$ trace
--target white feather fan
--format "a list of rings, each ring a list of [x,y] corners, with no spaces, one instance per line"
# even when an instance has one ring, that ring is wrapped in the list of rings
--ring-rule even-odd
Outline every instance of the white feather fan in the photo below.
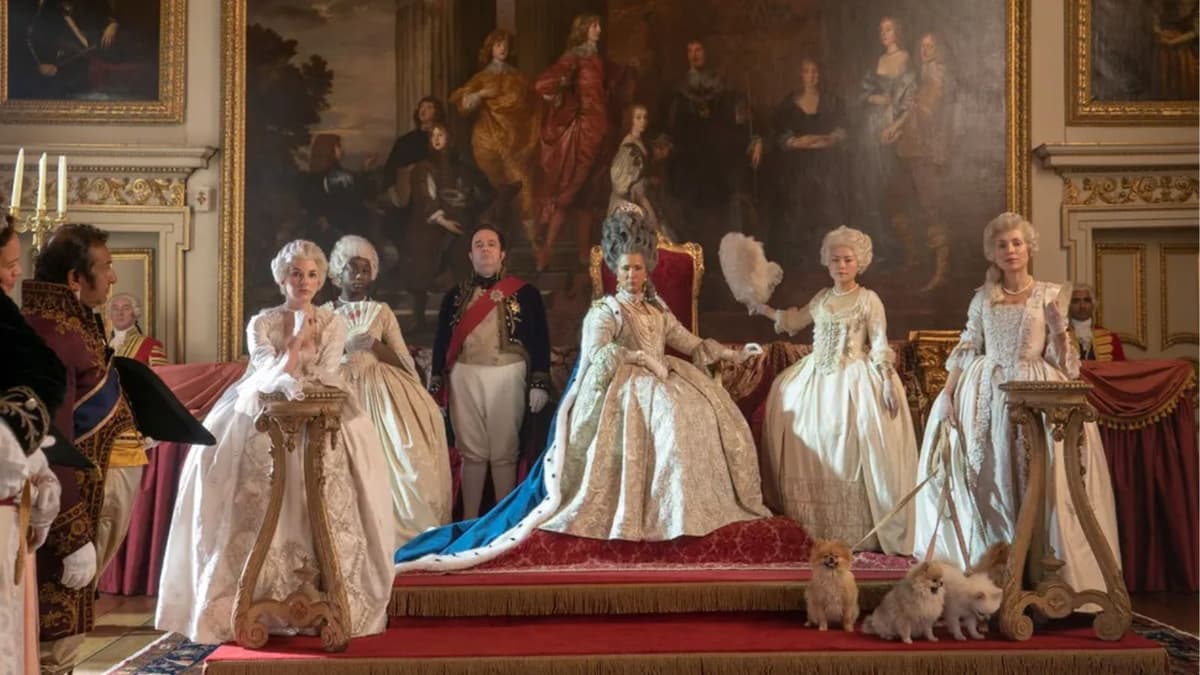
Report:
[[[735,299],[744,305],[766,304],[774,290],[782,280],[783,270],[779,265],[766,259],[762,243],[740,233],[728,233],[721,240],[719,250],[719,259],[723,275]]]

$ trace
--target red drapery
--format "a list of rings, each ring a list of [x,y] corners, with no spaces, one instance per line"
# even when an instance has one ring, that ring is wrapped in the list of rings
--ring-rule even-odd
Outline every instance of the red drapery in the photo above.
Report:
[[[1094,386],[1088,398],[1099,414],[1099,424],[1115,492],[1123,572],[1129,592],[1175,591],[1196,592],[1200,587],[1200,561],[1197,556],[1200,488],[1197,470],[1197,431],[1193,407],[1196,382],[1190,363],[1182,361],[1153,360],[1116,362],[1085,362],[1081,377]]]
[[[130,595],[156,595],[161,569],[161,565],[170,526],[179,477],[189,446],[172,443],[161,443],[148,453],[149,463],[144,472],[126,540],[99,579],[100,592]],[[227,387],[241,376],[246,366],[244,362],[229,363],[210,363],[160,366],[154,369],[191,413],[202,419]]]

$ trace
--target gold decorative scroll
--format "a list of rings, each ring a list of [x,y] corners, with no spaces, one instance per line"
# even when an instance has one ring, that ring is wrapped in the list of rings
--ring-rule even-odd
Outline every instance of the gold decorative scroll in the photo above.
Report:
[[[1064,175],[1064,204],[1071,205],[1187,204],[1200,202],[1200,182],[1197,175],[1170,175],[1114,176],[1090,176]]]

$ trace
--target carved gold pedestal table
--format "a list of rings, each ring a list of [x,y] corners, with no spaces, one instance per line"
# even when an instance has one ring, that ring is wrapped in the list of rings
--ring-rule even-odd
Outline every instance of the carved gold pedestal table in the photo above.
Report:
[[[1014,437],[1023,439],[1028,475],[1017,524],[1016,538],[1012,547],[999,621],[1001,632],[1012,640],[1028,640],[1034,632],[1034,619],[1025,612],[1030,608],[1041,617],[1063,618],[1085,604],[1096,604],[1101,610],[1092,623],[1098,638],[1118,641],[1131,625],[1131,604],[1112,546],[1117,543],[1106,540],[1085,491],[1081,449],[1084,423],[1096,420],[1096,414],[1085,398],[1091,386],[1081,381],[1066,382],[1011,382],[999,385],[1007,394]],[[1046,432],[1049,427],[1054,440],[1062,443],[1062,458],[1070,499],[1104,578],[1106,589],[1072,589],[1059,574],[1064,562],[1057,559],[1049,544],[1046,508],[1047,482],[1054,480],[1049,471],[1050,457]],[[1026,579],[1034,590],[1027,590]]]
[[[261,648],[266,644],[269,630],[266,620],[273,616],[285,627],[300,629],[318,626],[324,649],[333,652],[344,651],[349,642],[349,611],[338,560],[335,554],[323,497],[323,466],[325,454],[344,450],[336,445],[346,394],[336,389],[322,388],[305,389],[305,399],[288,401],[282,394],[266,394],[259,396],[264,408],[255,421],[256,429],[269,434],[273,466],[268,509],[239,582],[232,619],[236,643],[249,648]],[[256,586],[278,522],[287,481],[287,455],[293,452],[303,453],[305,495],[318,569],[305,568],[296,571],[301,586],[285,599],[263,598],[255,601]]]

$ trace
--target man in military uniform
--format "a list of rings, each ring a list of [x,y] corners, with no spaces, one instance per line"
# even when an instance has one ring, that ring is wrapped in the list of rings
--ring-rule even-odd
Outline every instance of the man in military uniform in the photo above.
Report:
[[[448,410],[457,449],[462,458],[461,487],[464,519],[478,517],[486,477],[490,468],[495,497],[498,502],[512,490],[516,482],[521,427],[528,411],[537,414],[549,403],[549,340],[545,311],[539,289],[514,276],[504,274],[505,242],[502,233],[484,226],[471,236],[469,258],[473,268],[472,278],[453,288],[444,296],[439,316],[431,369],[431,392]]]
[[[134,429],[134,420],[113,365],[98,309],[104,305],[111,285],[116,281],[105,232],[89,225],[67,224],[53,234],[36,261],[34,279],[22,283],[23,314],[32,328],[65,365],[66,385],[64,400],[53,423],[93,466],[86,468],[50,463],[62,486],[61,511],[50,527],[47,540],[37,555],[40,615],[41,665],[42,673],[68,673],[76,664],[85,633],[92,629],[97,571],[96,530],[104,498],[105,474],[116,438]]]

